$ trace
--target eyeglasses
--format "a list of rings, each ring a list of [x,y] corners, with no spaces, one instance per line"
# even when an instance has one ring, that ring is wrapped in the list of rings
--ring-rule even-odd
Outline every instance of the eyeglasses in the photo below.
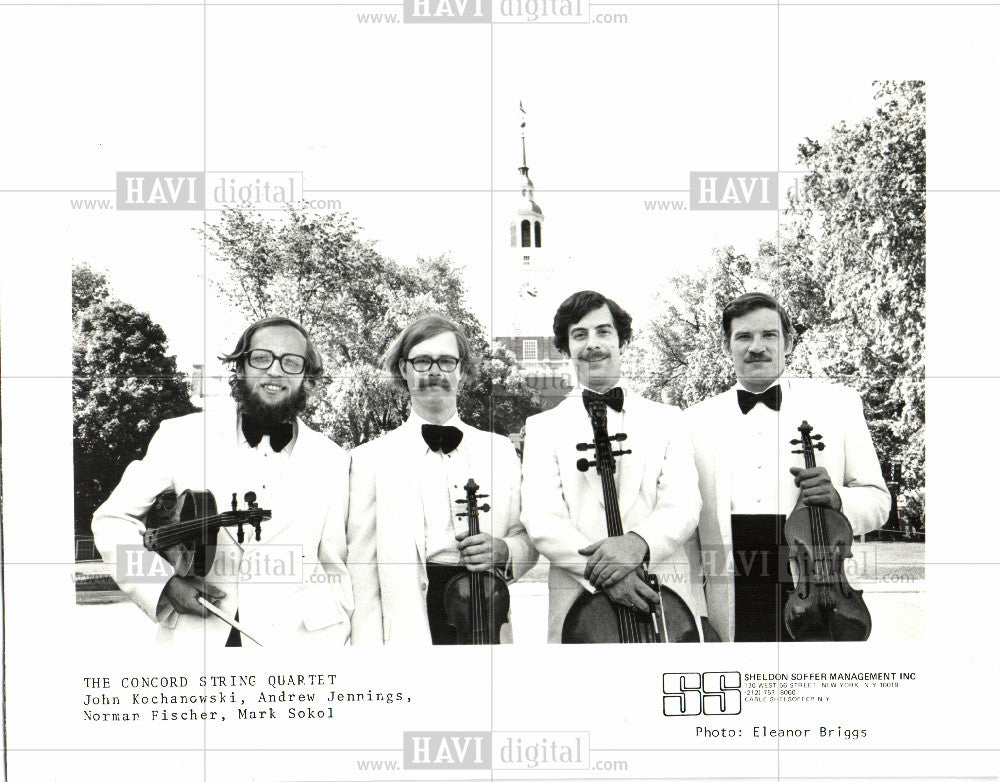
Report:
[[[275,360],[279,361],[282,370],[289,375],[297,375],[304,371],[306,361],[305,357],[297,354],[284,354],[279,357],[271,351],[266,349],[253,349],[245,352],[249,366],[259,370],[269,370]]]
[[[410,359],[403,359],[410,364],[417,373],[424,373],[429,371],[435,363],[441,371],[446,373],[454,371],[458,366],[460,359],[452,356],[441,356],[436,359],[428,356],[420,356]]]

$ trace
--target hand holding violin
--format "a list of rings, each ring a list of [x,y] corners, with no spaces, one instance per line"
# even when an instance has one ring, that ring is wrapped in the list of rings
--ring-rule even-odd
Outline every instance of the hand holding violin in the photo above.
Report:
[[[163,596],[178,613],[195,615],[203,617],[209,616],[208,610],[198,602],[198,597],[203,595],[206,599],[215,604],[226,596],[226,592],[213,585],[205,582],[204,578],[199,576],[183,576],[173,575],[163,589]]]
[[[841,497],[833,485],[826,468],[819,466],[809,468],[791,467],[790,471],[795,480],[795,484],[801,491],[801,497],[804,504],[828,507],[839,512],[842,507]]]
[[[630,532],[623,535],[608,537],[579,550],[580,554],[589,557],[583,574],[594,587],[606,589],[624,579],[642,564],[649,551],[646,541],[638,533]]]
[[[470,535],[470,531],[466,530],[456,535],[460,556],[460,564],[473,572],[490,570],[495,567],[504,570],[510,554],[508,544],[501,538],[496,538],[485,532]]]

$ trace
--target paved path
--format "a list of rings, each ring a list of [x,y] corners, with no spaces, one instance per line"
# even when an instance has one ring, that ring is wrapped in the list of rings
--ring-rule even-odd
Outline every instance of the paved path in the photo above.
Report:
[[[876,542],[853,545],[858,571],[851,576],[852,583],[864,590],[865,599],[873,618],[872,640],[906,640],[922,638],[925,612],[924,591],[924,553],[922,544]],[[98,592],[78,592],[80,631],[85,638],[93,633],[95,626],[100,627],[102,635],[111,644],[152,637],[154,626],[135,606],[123,601],[120,593]],[[537,645],[546,643],[547,627],[547,565],[543,561],[519,582],[510,586],[516,644]],[[105,571],[102,563],[80,563],[77,571],[92,578]]]

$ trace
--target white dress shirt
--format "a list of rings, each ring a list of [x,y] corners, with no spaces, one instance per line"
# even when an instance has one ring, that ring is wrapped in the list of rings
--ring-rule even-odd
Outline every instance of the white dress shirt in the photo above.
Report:
[[[779,413],[759,401],[747,414],[741,414],[738,408],[734,426],[730,434],[733,457],[731,461],[731,513],[736,514],[770,514],[780,512],[781,481],[782,477],[780,464],[784,450],[792,447],[782,442],[779,432]],[[783,401],[787,398],[788,390],[784,381],[772,384],[781,387]],[[748,390],[739,383],[738,388]]]
[[[467,521],[465,517],[457,519],[455,514],[461,510],[456,501],[465,498],[465,484],[472,475],[468,449],[463,447],[465,441],[448,454],[433,451],[425,444],[421,429],[424,424],[430,423],[414,412],[403,425],[414,439],[426,445],[415,468],[418,472],[418,480],[423,508],[426,542],[426,560],[437,564],[458,565],[460,560],[456,534],[467,529]],[[452,426],[460,430],[464,429],[459,417],[455,415],[443,426]]]
[[[237,457],[239,464],[239,475],[245,476],[244,485],[246,491],[253,491],[257,496],[257,504],[264,509],[274,507],[274,490],[281,485],[297,439],[297,424],[294,425],[293,439],[278,453],[271,448],[269,435],[264,435],[256,447],[251,446],[243,435],[239,422],[237,422]],[[228,510],[231,497],[219,497],[216,501],[226,507],[219,507],[220,511]],[[244,498],[238,495],[237,499],[240,509],[245,508]]]

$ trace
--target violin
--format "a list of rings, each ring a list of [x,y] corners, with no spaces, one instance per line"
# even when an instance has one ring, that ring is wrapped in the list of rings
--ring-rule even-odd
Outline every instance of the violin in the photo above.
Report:
[[[800,504],[785,520],[784,533],[789,552],[789,559],[797,564],[798,580],[794,592],[789,595],[784,612],[785,626],[794,641],[863,641],[869,638],[872,620],[861,591],[851,588],[844,573],[844,561],[852,556],[853,530],[849,521],[842,513],[826,507]],[[816,467],[815,451],[826,448],[821,435],[812,435],[812,427],[804,420],[798,428],[802,439],[792,439],[791,444],[803,446],[792,453],[803,453],[806,468]]]
[[[184,490],[179,496],[171,491],[161,493],[146,515],[143,542],[146,549],[160,554],[173,566],[176,574],[183,577],[188,575],[207,576],[214,562],[218,531],[223,526],[237,526],[237,543],[244,543],[244,523],[252,526],[257,542],[261,539],[260,522],[271,518],[271,511],[258,507],[255,492],[247,492],[244,497],[247,508],[239,511],[235,492],[232,496],[231,510],[219,514],[214,495],[209,491]]]
[[[449,624],[457,631],[457,644],[474,645],[500,644],[500,627],[509,620],[510,596],[506,582],[492,571],[469,571],[452,577],[446,585],[444,595],[444,602]],[[475,493],[480,488],[471,477],[465,485],[466,498],[455,501],[465,506],[466,512],[456,514],[461,517],[467,517],[470,536],[480,534],[478,511],[488,512],[491,507],[487,504],[478,505],[478,500],[489,496]]]
[[[602,592],[581,592],[565,617],[562,632],[562,643],[640,643],[699,642],[701,637],[695,616],[686,603],[676,592],[661,584],[656,576],[648,573],[643,564],[642,576],[659,597],[658,603],[647,613],[613,602]],[[628,439],[624,432],[609,437],[607,426],[607,405],[599,400],[588,406],[595,442],[577,444],[577,451],[595,450],[595,460],[581,458],[576,465],[582,473],[595,466],[601,479],[608,536],[616,537],[624,534],[614,475],[616,470],[615,458],[630,454],[631,450],[614,450],[613,443]],[[720,640],[706,618],[702,618],[705,640]]]

